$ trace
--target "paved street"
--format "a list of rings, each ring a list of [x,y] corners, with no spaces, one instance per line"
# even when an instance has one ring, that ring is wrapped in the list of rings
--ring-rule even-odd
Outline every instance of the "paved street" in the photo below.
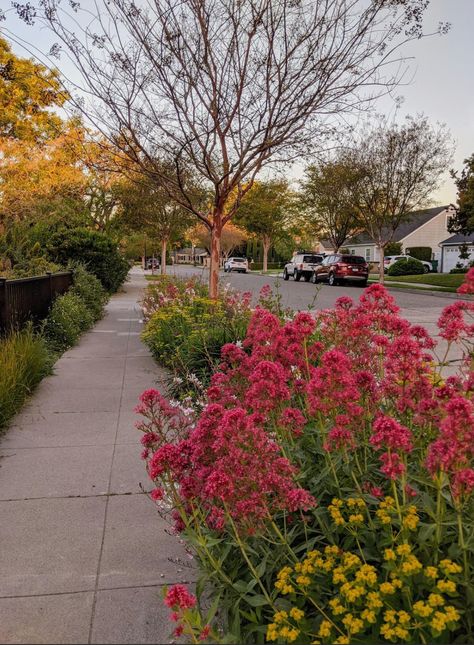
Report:
[[[140,454],[140,433],[133,427],[137,417],[133,411],[139,394],[146,388],[162,384],[165,373],[158,368],[139,338],[141,312],[138,304],[145,281],[140,271],[135,271],[123,291],[110,299],[105,317],[56,363],[54,375],[45,378],[29,402],[15,419],[0,444],[0,643],[167,643],[172,628],[161,598],[162,584],[193,579],[188,558],[176,537],[169,534],[169,528],[140,488],[150,486]]]

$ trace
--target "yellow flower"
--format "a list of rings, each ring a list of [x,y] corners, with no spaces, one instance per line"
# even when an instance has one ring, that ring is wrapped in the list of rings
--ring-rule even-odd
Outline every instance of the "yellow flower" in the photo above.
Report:
[[[397,613],[395,610],[389,609],[391,610],[386,610],[384,614],[384,620],[388,623],[396,623],[397,621]]]
[[[460,619],[460,615],[456,608],[452,606],[446,606],[445,609],[445,614],[447,622],[455,622],[459,620]]]
[[[311,581],[311,580],[308,576],[302,575],[300,575],[296,577],[296,582],[299,586],[304,587],[310,585]]]
[[[342,500],[337,498],[333,498],[331,504],[332,502],[332,505],[337,507],[341,507],[343,506],[343,502]]]
[[[294,587],[291,585],[285,584],[281,589],[281,593],[284,595],[289,594],[294,592]]]
[[[399,638],[406,642],[406,640],[409,634],[408,630],[398,625],[398,626],[395,627],[395,635]]]
[[[331,632],[331,624],[328,620],[323,620],[319,628],[318,635],[318,636],[322,638],[326,638],[330,636]]]
[[[462,572],[462,568],[459,564],[455,563],[448,559],[443,559],[439,564],[440,567],[445,574],[457,574]]]
[[[274,622],[278,624],[283,622],[288,618],[288,614],[286,611],[282,610],[275,613],[273,617]]]
[[[285,567],[283,567],[278,574],[278,579],[282,580],[286,580],[291,574],[293,570],[292,569],[291,567],[287,566]]]
[[[455,593],[456,591],[456,585],[453,581],[449,580],[439,580],[437,584],[437,589],[441,592],[451,593]]]
[[[342,560],[342,563],[345,570],[349,569],[356,566],[359,566],[361,562],[360,557],[352,553],[344,553]]]
[[[445,614],[439,611],[436,611],[430,623],[431,627],[436,631],[441,632],[446,628],[446,624],[447,620]]]
[[[395,593],[395,588],[393,584],[389,582],[385,582],[380,585],[379,589],[382,594],[385,594],[390,595],[394,593]]]
[[[333,572],[333,576],[332,579],[334,584],[341,584],[346,582],[347,581],[346,577],[342,571],[341,567],[337,567]]]
[[[290,616],[296,621],[297,621],[301,620],[304,616],[304,611],[298,608],[294,607],[290,610]]]
[[[266,639],[268,641],[274,641],[278,639],[278,632],[276,623],[272,623],[267,626],[267,630]]]
[[[406,575],[410,575],[419,573],[422,570],[423,566],[415,556],[409,555],[403,563],[402,562],[401,568],[402,572]]]
[[[356,634],[360,632],[363,628],[363,621],[359,619],[354,617],[353,615],[349,613],[344,618],[342,622],[346,627],[351,634]]]
[[[402,587],[402,581],[394,575],[391,574],[391,584],[397,589],[403,588]]]
[[[401,625],[405,625],[409,623],[410,621],[410,616],[406,611],[402,610],[398,612],[398,621]]]
[[[359,513],[360,514],[351,514],[349,517],[349,523],[354,524],[362,524],[364,520],[364,519],[363,515]]]
[[[392,625],[386,623],[382,625],[380,629],[380,633],[384,636],[384,638],[388,640],[392,640],[396,635],[395,631]]]
[[[328,602],[330,606],[334,615],[338,615],[342,614],[347,611],[338,598],[333,599]]]
[[[377,609],[382,607],[383,603],[378,592],[369,592],[367,595],[367,607],[370,609]]]
[[[341,636],[333,642],[336,645],[348,645],[350,642],[348,637],[346,636]]]
[[[414,614],[420,617],[426,617],[430,616],[433,612],[433,608],[421,601],[422,600],[415,602],[413,606],[413,610]]]
[[[409,515],[403,519],[403,527],[413,531],[416,530],[419,522],[419,517],[416,515]]]
[[[385,525],[390,523],[391,522],[391,518],[384,510],[378,509],[376,512],[376,516],[377,516],[381,523]]]
[[[361,615],[362,619],[366,621],[370,624],[372,624],[376,622],[376,615],[374,611],[369,609],[365,609],[362,613]]]
[[[435,579],[438,577],[438,570],[436,567],[432,566],[427,566],[424,571],[424,575],[428,578]]]
[[[333,558],[328,558],[321,568],[326,572],[327,572],[331,571],[335,563]]]
[[[353,586],[349,581],[341,586],[340,592],[346,597],[349,602],[354,602],[366,593],[366,591],[364,587],[360,585]]]
[[[327,556],[338,556],[340,551],[338,546],[334,545],[330,545],[325,547],[324,551]]]
[[[356,572],[355,577],[357,581],[363,582],[371,586],[377,582],[377,573],[375,568],[371,565],[363,564],[360,570]]]
[[[296,640],[300,632],[300,630],[293,628],[288,631],[287,637],[288,641],[292,642]]]
[[[408,555],[411,553],[411,549],[410,545],[406,544],[402,544],[398,546],[396,550],[397,554],[403,556]]]
[[[394,550],[392,549],[385,549],[384,554],[384,559],[388,561],[395,560],[396,560],[396,555]]]
[[[428,598],[428,602],[430,606],[435,607],[442,606],[446,603],[445,602],[444,598],[439,594],[433,593],[431,593]]]
[[[395,507],[395,502],[394,498],[390,496],[386,496],[380,503],[380,508],[386,508],[390,509]]]

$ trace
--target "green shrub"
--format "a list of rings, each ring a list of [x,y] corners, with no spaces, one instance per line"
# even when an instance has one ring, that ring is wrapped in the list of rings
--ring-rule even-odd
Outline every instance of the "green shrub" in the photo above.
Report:
[[[51,259],[64,265],[72,261],[83,264],[89,272],[97,277],[108,292],[115,292],[125,280],[130,267],[127,261],[120,253],[115,242],[106,234],[96,231],[91,231],[85,228],[77,228],[75,229],[63,229],[52,236],[48,244],[47,250]]]
[[[38,276],[46,274],[48,272],[55,273],[65,270],[59,265],[50,261],[44,257],[33,257],[16,264],[12,269],[8,277],[13,278],[20,278]]]
[[[45,342],[43,338],[34,332],[31,326],[21,331],[14,332],[4,338],[0,338],[0,428],[4,426],[19,409],[26,398],[45,375],[50,372],[52,361]]]
[[[402,244],[399,242],[389,242],[386,246],[384,250],[385,257],[386,256],[397,255],[401,255],[402,253]]]
[[[388,274],[390,276],[415,275],[424,274],[424,266],[420,261],[413,258],[404,259],[398,260],[388,268]]]
[[[284,262],[268,262],[267,268],[270,269],[276,269],[283,268],[285,264]],[[250,266],[251,270],[262,270],[263,268],[263,262],[252,262]]]
[[[69,292],[57,298],[56,299],[44,324],[44,334],[51,348],[55,352],[62,352],[74,345],[80,337],[81,333],[90,327],[94,320],[93,314],[89,310],[83,299],[77,293]]]
[[[432,258],[432,247],[412,247],[406,250],[408,254],[417,259],[422,261],[426,261],[430,262]]]
[[[456,267],[450,270],[450,274],[465,274],[468,272],[469,268],[470,267]]]
[[[102,315],[104,305],[107,299],[107,295],[99,279],[94,275],[90,273],[81,265],[73,266],[73,285],[70,291],[80,297],[84,302],[92,315],[94,321],[99,320]]]

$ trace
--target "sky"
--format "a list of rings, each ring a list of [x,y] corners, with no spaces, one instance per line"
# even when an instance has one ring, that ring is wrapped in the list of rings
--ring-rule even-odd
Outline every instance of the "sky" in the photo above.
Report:
[[[426,114],[432,123],[445,123],[449,129],[455,142],[455,151],[452,168],[458,171],[462,168],[463,160],[474,153],[474,39],[473,35],[474,17],[474,0],[432,0],[425,16],[425,32],[434,31],[439,22],[449,22],[452,26],[446,35],[428,37],[408,44],[402,51],[403,55],[410,58],[409,84],[398,88],[396,96],[404,98],[401,107],[396,110],[393,98],[385,97],[379,100],[376,105],[377,112],[395,116],[400,121],[407,115]],[[6,21],[0,24],[0,31],[9,39],[9,33],[36,45],[45,52],[51,42],[47,33],[38,26],[26,27],[8,12]],[[448,168],[439,189],[433,196],[432,205],[450,204],[456,202],[456,189]],[[30,55],[17,43],[12,43],[14,51],[20,55]],[[0,0],[0,6],[5,12],[11,5],[10,0]]]

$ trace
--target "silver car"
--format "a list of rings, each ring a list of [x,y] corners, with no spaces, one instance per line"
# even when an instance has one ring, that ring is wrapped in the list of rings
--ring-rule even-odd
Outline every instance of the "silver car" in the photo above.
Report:
[[[314,268],[322,263],[325,255],[309,252],[304,253],[296,253],[293,257],[290,262],[286,264],[283,270],[283,276],[284,280],[289,280],[290,276],[296,281],[299,281],[302,276],[307,283],[309,281],[314,272]]]

